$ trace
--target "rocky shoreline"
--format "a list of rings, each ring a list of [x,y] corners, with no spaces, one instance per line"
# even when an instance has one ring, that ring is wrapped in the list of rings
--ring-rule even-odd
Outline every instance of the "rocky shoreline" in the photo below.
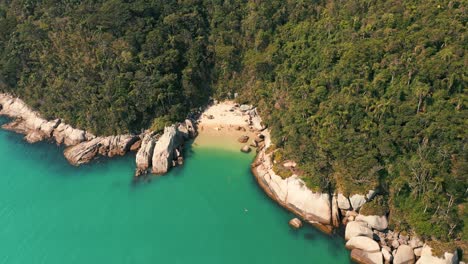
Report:
[[[371,201],[377,193],[371,189],[367,194],[356,194],[349,196],[339,193],[328,194],[311,191],[297,174],[284,179],[273,171],[272,152],[266,153],[271,143],[270,136],[255,108],[247,105],[226,104],[212,113],[209,108],[196,122],[189,119],[165,128],[163,133],[157,133],[148,130],[139,135],[119,135],[104,137],[98,137],[86,131],[74,128],[59,119],[51,120],[43,119],[40,114],[32,110],[20,99],[7,94],[0,94],[0,114],[12,118],[11,122],[4,124],[2,128],[25,135],[25,140],[30,143],[46,140],[50,140],[66,147],[64,154],[68,161],[76,166],[90,162],[99,156],[111,157],[124,155],[130,151],[136,151],[136,166],[135,177],[147,174],[164,174],[172,167],[183,164],[182,149],[186,141],[197,136],[197,125],[213,125],[216,130],[220,130],[222,126],[235,126],[237,129],[257,134],[251,144],[243,146],[242,151],[251,146],[257,148],[257,155],[251,167],[252,172],[260,186],[269,197],[308,223],[327,233],[331,233],[336,227],[345,226],[346,247],[351,250],[351,258],[358,263],[431,264],[445,264],[464,263],[458,261],[457,252],[444,254],[443,259],[432,255],[431,248],[415,236],[410,236],[389,230],[387,216],[359,214],[360,208],[367,202]],[[295,166],[293,161],[280,165],[286,167]],[[293,219],[294,226],[300,227],[299,219]],[[248,137],[242,137],[243,143],[247,143]]]
[[[135,177],[148,173],[159,174],[164,174],[172,167],[183,163],[182,148],[184,142],[196,136],[197,132],[193,122],[188,119],[183,122],[165,128],[161,135],[151,131],[146,131],[139,135],[116,135],[104,137],[98,137],[84,130],[77,129],[65,123],[61,119],[49,120],[42,118],[40,114],[34,111],[20,99],[8,94],[0,94],[0,114],[12,118],[11,122],[4,124],[1,128],[25,135],[25,140],[30,143],[34,143],[45,140],[50,140],[59,145],[65,145],[64,155],[70,164],[77,166],[90,162],[100,156],[111,157],[124,155],[130,151],[137,151]]]
[[[345,227],[346,248],[351,250],[351,259],[357,263],[368,264],[409,264],[413,263],[422,264],[449,264],[464,263],[458,261],[457,252],[446,252],[442,258],[433,256],[431,247],[419,239],[416,235],[412,236],[394,231],[388,229],[388,220],[386,215],[364,215],[359,213],[362,206],[373,199],[378,194],[371,189],[367,194],[356,194],[349,196],[339,193],[332,194],[315,192],[308,189],[305,182],[296,174],[284,179],[274,172],[272,154],[275,150],[266,151],[271,144],[269,132],[266,130],[261,133],[266,141],[264,147],[258,149],[256,158],[251,167],[252,172],[258,183],[268,196],[285,208],[299,217],[305,222],[311,224],[327,234],[332,233],[334,229],[341,226]],[[279,166],[291,167],[292,160]]]

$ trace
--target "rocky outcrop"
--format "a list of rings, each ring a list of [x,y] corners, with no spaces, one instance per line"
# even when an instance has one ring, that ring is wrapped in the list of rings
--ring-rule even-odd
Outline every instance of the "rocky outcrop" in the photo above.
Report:
[[[363,195],[357,194],[355,194],[350,197],[349,198],[352,207],[355,211],[359,211],[359,210],[366,202],[366,197]]]
[[[155,145],[152,158],[152,174],[163,174],[167,172],[169,168],[175,166],[174,162],[178,157],[176,151],[184,142],[184,141],[177,127],[173,125],[164,129],[164,133],[158,140]]]
[[[331,225],[331,211],[330,196],[325,193],[314,192],[307,188],[306,184],[296,175],[292,175],[291,177],[284,179],[277,175],[273,170],[273,164],[271,158],[271,154],[266,154],[265,150],[271,142],[267,130],[262,133],[264,136],[265,148],[261,149],[258,154],[253,166],[252,171],[256,177],[259,184],[266,192],[269,196],[288,209],[301,217],[308,222],[324,224],[325,225]]]
[[[337,199],[338,207],[343,210],[349,210],[351,209],[351,205],[348,198],[343,195],[344,194],[339,193],[337,197]]]
[[[157,135],[152,132],[146,132],[142,140],[140,148],[136,155],[136,164],[137,166],[135,176],[139,176],[150,172],[156,174],[164,174],[172,167],[183,163],[182,153],[181,149],[185,141],[196,136],[198,132],[194,123],[188,119],[183,122],[165,128],[163,135]]]
[[[83,130],[77,129],[74,128],[69,125],[62,123],[60,123],[54,131],[53,136],[58,144],[63,144],[67,146],[72,146],[81,143],[81,142],[91,140],[95,138],[95,136]]]
[[[25,138],[28,142],[33,143],[54,137],[57,143],[69,146],[75,145],[84,141],[93,139],[95,136],[83,130],[75,129],[58,119],[50,121],[43,118],[36,112],[29,108],[22,100],[7,94],[0,94],[0,104],[1,106],[0,115],[5,115],[15,120],[7,124],[3,125],[3,129],[11,130],[18,133],[25,134]]]
[[[148,172],[148,170],[151,166],[152,156],[157,137],[154,133],[150,132],[146,132],[148,133],[145,133],[141,143],[140,149],[138,151],[136,155],[136,171],[135,176],[139,176]]]
[[[241,152],[245,153],[249,153],[251,150],[250,146],[249,145],[245,145],[241,148]]]
[[[140,137],[133,135],[117,135],[119,136],[99,137],[95,138],[89,141],[86,141],[73,146],[69,147],[64,151],[64,155],[70,163],[74,165],[78,165],[89,162],[93,159],[99,154],[103,156],[112,157],[118,155],[123,155],[127,153],[130,149],[131,145],[137,141]]]
[[[457,252],[451,253],[446,252],[444,255],[444,258],[440,258],[432,255],[432,250],[429,245],[424,245],[421,252],[421,256],[416,263],[417,264],[455,264],[459,263]]]
[[[346,248],[347,248],[353,251],[357,249],[360,255],[352,257],[352,258],[359,263],[368,264],[382,264],[383,262],[382,258],[383,258],[379,245],[373,239],[366,237],[358,236],[350,239],[346,244]]]
[[[347,241],[346,246],[346,248],[351,249],[351,250],[356,248],[359,249],[369,252],[380,252],[380,248],[377,242],[375,241],[371,238],[363,236],[356,236]]]
[[[410,246],[406,245],[402,245],[400,246],[399,246],[394,256],[393,263],[396,264],[414,264],[415,262],[415,258],[413,250]]]
[[[357,221],[361,221],[366,223],[372,228],[376,230],[383,231],[387,229],[388,225],[388,221],[386,216],[369,215],[369,216],[362,215],[358,215],[355,220]]]
[[[289,223],[290,226],[296,229],[298,229],[302,227],[302,222],[301,220],[297,218],[294,218],[290,220]]]
[[[136,158],[137,167],[136,172],[136,176],[146,172],[151,168],[154,173],[161,174],[167,172],[168,168],[177,164],[181,164],[182,160],[180,148],[184,141],[197,135],[196,125],[192,121],[188,119],[169,128],[176,133],[164,133],[159,141],[157,141],[157,136],[149,132],[142,135],[143,141],[139,136],[131,135],[120,135],[104,137],[97,137],[87,131],[74,128],[58,119],[50,121],[43,118],[36,112],[30,109],[23,101],[8,94],[0,94],[0,115],[5,115],[13,119],[10,123],[3,125],[3,128],[24,134],[27,141],[31,143],[37,142],[46,139],[52,139],[59,144],[63,144],[68,147],[64,152],[65,156],[70,163],[74,165],[78,165],[89,162],[99,155],[110,157],[117,155],[123,155],[129,151],[138,151]]]
[[[248,112],[249,118],[249,122],[255,130],[262,131],[267,127],[262,123],[262,120],[258,114],[257,109],[255,108],[249,111]],[[242,109],[241,110],[242,112]]]
[[[373,233],[371,229],[372,228],[369,228],[365,222],[351,221],[353,222],[349,222],[346,226],[345,233],[345,238],[346,240],[350,240],[351,238],[359,236],[363,236],[371,238],[373,237]]]
[[[371,253],[358,249],[353,249],[351,252],[351,258],[354,262],[362,264],[381,264],[382,262],[381,257],[382,257],[380,253],[378,252]]]

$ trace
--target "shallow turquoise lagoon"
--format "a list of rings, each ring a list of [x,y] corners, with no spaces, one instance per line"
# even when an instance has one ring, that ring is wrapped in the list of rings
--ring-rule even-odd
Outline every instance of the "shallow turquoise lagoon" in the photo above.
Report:
[[[151,178],[150,182],[132,183],[134,167],[134,154],[111,160],[101,159],[91,164],[77,168],[69,165],[63,157],[61,148],[49,143],[27,144],[19,135],[0,129],[0,263],[45,263],[50,264],[81,263],[237,263],[350,263],[349,254],[345,249],[341,238],[326,236],[308,226],[298,231],[290,229],[287,224],[292,215],[274,203],[258,188],[249,168],[253,155],[246,155],[239,152],[193,145],[188,147],[184,166],[173,170],[166,176]],[[1,118],[0,123],[7,121]]]

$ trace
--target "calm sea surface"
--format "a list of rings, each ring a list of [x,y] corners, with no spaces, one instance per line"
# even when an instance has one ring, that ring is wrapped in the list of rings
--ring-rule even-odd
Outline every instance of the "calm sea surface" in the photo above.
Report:
[[[196,263],[205,264],[236,263],[327,263],[334,264],[349,263],[349,252],[345,250],[342,238],[328,237],[308,226],[297,231],[289,229],[288,222],[292,215],[278,206],[259,189],[248,167],[254,156],[241,153],[237,150],[220,149],[193,145],[188,148],[186,162],[183,167],[173,169],[167,176],[153,177],[150,182],[131,183],[134,170],[134,154],[114,159],[101,159],[89,165],[76,168],[68,164],[62,154],[63,149],[49,143],[27,144],[19,135],[0,129],[0,263],[44,264],[99,263]],[[6,122],[5,118],[0,118],[0,123]]]

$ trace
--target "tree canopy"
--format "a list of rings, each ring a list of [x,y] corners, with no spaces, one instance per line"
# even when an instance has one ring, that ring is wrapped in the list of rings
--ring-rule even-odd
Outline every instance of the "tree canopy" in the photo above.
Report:
[[[77,0],[57,1],[5,0],[0,5],[0,90],[16,94],[49,118],[64,118],[67,122],[98,134],[135,132],[152,125],[157,127],[182,118],[193,108],[205,104],[210,96],[226,98],[237,92],[239,102],[256,104],[271,130],[276,147],[280,148],[284,157],[298,161],[302,176],[311,188],[329,192],[360,193],[376,188],[387,204],[392,226],[401,230],[412,230],[427,238],[468,241],[466,200],[468,187],[467,139],[468,117],[467,109],[466,8],[464,1],[438,1],[320,0],[312,1],[270,0],[266,1],[220,0],[147,1],[143,0]]]

